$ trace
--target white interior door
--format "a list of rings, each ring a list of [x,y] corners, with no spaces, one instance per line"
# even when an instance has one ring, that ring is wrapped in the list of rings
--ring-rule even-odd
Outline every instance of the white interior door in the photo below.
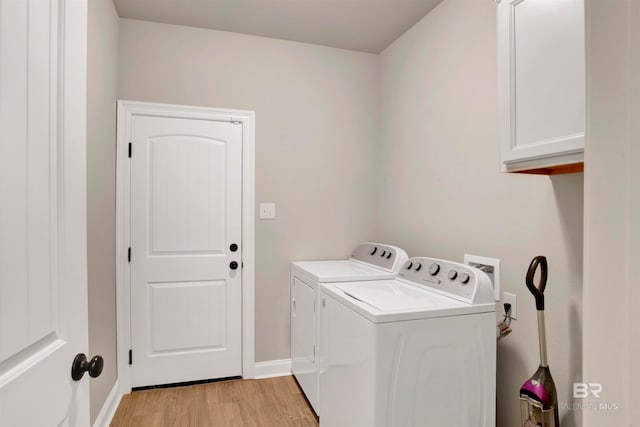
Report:
[[[72,381],[71,366],[75,355],[87,350],[86,223],[85,150],[86,128],[86,2],[79,0],[73,2],[37,0],[0,0],[0,342],[0,426],[89,426],[88,395],[88,379]]]
[[[131,118],[131,199],[130,203],[131,275],[131,331],[132,361],[131,380],[134,387],[236,376],[242,375],[241,330],[241,258],[242,126],[230,122],[135,115]]]

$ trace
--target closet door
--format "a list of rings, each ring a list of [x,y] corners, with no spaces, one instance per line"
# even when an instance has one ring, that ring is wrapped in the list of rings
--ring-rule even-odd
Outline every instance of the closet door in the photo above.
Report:
[[[0,0],[0,196],[0,426],[89,426],[88,375],[75,381],[72,377],[72,364],[76,355],[87,351],[86,195],[85,156],[86,122],[86,1]]]

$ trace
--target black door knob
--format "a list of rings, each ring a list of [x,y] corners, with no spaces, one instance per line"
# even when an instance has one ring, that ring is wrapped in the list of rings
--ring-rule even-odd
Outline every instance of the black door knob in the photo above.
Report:
[[[230,251],[232,252],[236,252],[238,249],[238,245],[234,243],[233,242],[230,246]]]
[[[235,270],[238,268],[238,263],[235,261],[231,261],[229,265],[230,269]]]
[[[86,355],[82,353],[78,353],[75,357],[73,362],[71,372],[73,381],[79,381],[83,376],[85,372],[89,373],[90,377],[94,378],[99,376],[102,372],[104,364],[103,358],[98,355],[94,356],[90,361],[87,361]]]

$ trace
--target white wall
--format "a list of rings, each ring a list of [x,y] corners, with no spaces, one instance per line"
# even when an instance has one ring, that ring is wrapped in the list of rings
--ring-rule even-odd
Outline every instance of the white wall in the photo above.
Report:
[[[584,374],[585,381],[602,383],[603,391],[600,399],[591,399],[592,403],[618,404],[618,410],[590,410],[585,412],[585,426],[640,426],[639,392],[637,386],[640,376],[638,361],[640,357],[640,337],[637,330],[640,322],[638,279],[640,252],[640,173],[636,166],[640,160],[640,54],[640,4],[632,0],[588,0],[587,4],[588,58],[587,94],[588,98],[587,132],[588,136],[585,175],[585,213]]]
[[[357,242],[371,238],[375,230],[374,215],[376,197],[374,181],[378,103],[377,59],[375,55],[299,43],[224,32],[123,19],[120,23],[118,98],[125,99],[253,110],[256,114],[256,208],[259,202],[275,202],[277,218],[273,220],[256,220],[256,362],[289,358],[289,267],[292,260],[346,257]]]
[[[465,253],[495,257],[502,259],[502,290],[518,294],[518,319],[512,323],[513,333],[498,343],[497,406],[498,426],[510,427],[519,425],[518,387],[536,370],[539,362],[536,314],[533,298],[526,289],[524,279],[529,262],[536,255],[546,255],[549,262],[549,282],[546,294],[549,361],[558,389],[560,402],[571,403],[571,384],[582,377],[582,252],[583,176],[578,174],[551,177],[499,173],[499,151],[496,39],[496,11],[494,2],[473,0],[446,0],[383,52],[380,57],[381,105],[381,171],[378,182],[381,188],[378,213],[379,239],[400,245],[411,254],[462,260]],[[580,426],[580,412],[561,411],[562,426]]]
[[[91,423],[96,418],[116,380],[116,325],[115,284],[115,123],[117,79],[118,35],[119,19],[111,0],[90,0],[88,4],[88,10],[87,153],[87,193],[89,332],[89,350],[91,356],[98,354],[103,356],[105,362],[103,374],[90,382]]]
[[[629,353],[630,367],[628,388],[629,392],[629,402],[640,402],[640,390],[637,386],[640,381],[640,366],[637,362],[640,358],[640,337],[636,330],[640,322],[640,310],[637,309],[636,302],[640,300],[640,289],[637,285],[640,275],[640,247],[640,167],[630,167],[630,185],[629,198],[630,202],[629,225],[629,260],[635,260],[629,263],[629,285],[630,291],[628,300],[630,316],[629,321]],[[630,120],[630,155],[629,159],[630,165],[640,165],[640,101],[640,6],[638,2],[629,1],[628,6],[629,25],[630,84],[629,96]],[[630,425],[640,427],[640,405],[636,404],[631,406],[629,414]]]

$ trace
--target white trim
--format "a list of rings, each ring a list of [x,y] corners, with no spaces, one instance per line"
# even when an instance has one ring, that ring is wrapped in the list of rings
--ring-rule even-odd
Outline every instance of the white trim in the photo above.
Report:
[[[138,115],[232,121],[240,122],[243,126],[242,227],[242,376],[246,379],[254,378],[255,373],[254,334],[254,285],[255,267],[254,263],[255,239],[254,233],[255,179],[255,113],[251,111],[153,103],[119,100],[117,115],[117,139],[116,156],[117,162],[116,193],[116,284],[117,310],[117,362],[118,380],[121,394],[131,392],[131,377],[128,362],[128,352],[130,348],[130,311],[129,272],[127,260],[127,250],[130,240],[129,219],[130,173],[128,159],[128,139],[132,115]]]
[[[120,391],[120,385],[117,379],[112,389],[102,407],[92,427],[108,427],[110,424],[116,412],[123,395]]]
[[[576,153],[571,153],[554,156],[530,159],[524,159],[520,161],[504,162],[503,165],[505,172],[514,172],[523,171],[541,168],[547,168],[584,162],[584,152],[581,151]]]
[[[291,359],[282,359],[280,360],[276,360],[263,362],[259,362],[255,363],[254,374],[255,372],[255,379],[261,379],[291,375]]]

